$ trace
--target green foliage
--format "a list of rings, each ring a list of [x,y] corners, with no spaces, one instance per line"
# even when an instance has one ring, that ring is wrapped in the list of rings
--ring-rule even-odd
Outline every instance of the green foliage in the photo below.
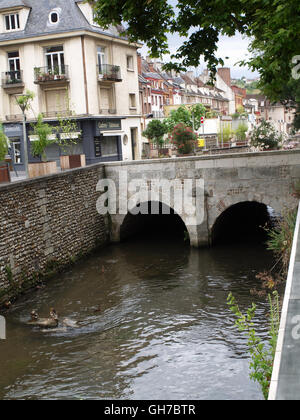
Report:
[[[259,126],[254,128],[251,137],[251,146],[262,148],[264,150],[272,149],[276,149],[280,147],[283,140],[282,134],[280,134],[270,122],[263,120]]]
[[[296,209],[291,211],[286,211],[273,228],[267,229],[268,235],[268,239],[267,244],[268,250],[272,251],[278,259],[281,264],[281,271],[284,277],[286,276],[288,271],[290,260],[291,251],[293,243],[294,234],[296,223],[297,213]]]
[[[197,136],[190,127],[189,127],[182,123],[179,123],[179,124],[175,126],[170,136],[170,140],[176,147],[181,154],[188,154],[192,152],[195,146],[197,140]]]
[[[229,143],[232,138],[234,134],[234,132],[232,129],[230,124],[227,124],[223,126],[218,133],[218,138],[220,143],[221,143],[223,139],[223,143]]]
[[[268,337],[268,345],[264,344],[263,340],[255,330],[253,322],[257,307],[253,302],[251,307],[247,310],[245,314],[242,313],[235,299],[231,293],[228,295],[227,302],[231,311],[237,318],[235,325],[241,333],[245,334],[248,340],[247,345],[251,360],[250,365],[250,378],[260,384],[264,397],[267,401],[269,391],[276,349],[278,334],[280,323],[280,317],[279,296],[277,291],[273,292],[273,298],[269,293],[268,297],[270,308],[270,315]]]
[[[238,141],[245,141],[246,139],[246,134],[248,130],[248,125],[244,123],[240,123],[236,131],[235,132],[236,137]]]
[[[192,106],[186,107],[188,106],[181,106],[177,109],[171,111],[169,116],[164,122],[167,128],[168,133],[171,133],[176,125],[182,123],[191,128],[197,131],[201,126],[201,117],[204,117],[206,113],[206,109],[204,105],[200,104],[197,104]]]
[[[54,141],[48,139],[49,135],[51,135],[53,131],[53,128],[48,124],[43,121],[43,117],[41,113],[38,116],[37,123],[32,125],[33,129],[33,134],[37,136],[38,136],[38,140],[32,142],[31,147],[32,153],[34,157],[39,157],[43,160],[41,161],[46,161],[47,158],[45,153],[46,147],[53,143]]]
[[[24,95],[20,95],[16,96],[16,101],[22,110],[24,112],[30,108],[32,100],[34,99],[35,95],[35,93],[29,90],[26,90],[26,92]]]
[[[207,110],[205,114],[205,118],[207,119],[211,119],[219,117],[218,116],[218,112],[213,110]]]
[[[164,137],[166,133],[167,135],[167,127],[162,121],[154,119],[148,123],[147,129],[141,134],[145,137],[150,141],[157,145],[160,149],[163,146],[164,142]]]
[[[4,132],[3,130],[3,126],[4,125],[0,124],[0,162],[4,160],[6,155],[8,152],[8,141],[7,137]]]
[[[223,35],[233,37],[237,32],[251,38],[250,57],[245,64],[251,68],[260,72],[262,85],[266,86],[276,94],[276,90],[290,78],[292,57],[299,54],[300,12],[300,3],[292,0],[257,0],[253,1],[243,0],[182,0],[172,4],[167,0],[141,0],[137,2],[133,0],[88,0],[94,7],[97,22],[103,27],[107,27],[111,24],[117,25],[126,24],[126,34],[131,42],[143,41],[150,50],[152,57],[159,57],[169,53],[167,36],[169,33],[182,35],[182,44],[172,56],[167,68],[182,70],[192,67],[198,67],[202,58],[206,61],[208,69],[214,74],[218,66],[224,65],[223,60],[217,56],[219,37]]]
[[[53,128],[58,134],[58,138],[56,142],[63,151],[63,152],[67,152],[72,146],[77,144],[79,141],[82,131],[78,129],[77,121],[70,118],[67,118],[60,115],[58,117],[59,125]],[[72,137],[74,133],[79,133],[77,138]],[[63,133],[63,136],[59,135]]]

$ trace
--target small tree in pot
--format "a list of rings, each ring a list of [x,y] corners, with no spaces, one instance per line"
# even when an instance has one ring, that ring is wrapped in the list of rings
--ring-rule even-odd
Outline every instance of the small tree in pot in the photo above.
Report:
[[[43,163],[47,161],[47,157],[45,151],[47,146],[48,146],[53,143],[53,140],[49,140],[49,137],[52,133],[52,127],[48,124],[43,121],[43,117],[41,113],[38,116],[37,122],[33,127],[33,133],[38,139],[32,143],[31,148],[32,153],[34,157],[40,157]]]
[[[148,123],[147,129],[141,134],[145,137],[152,143],[157,147],[159,154],[164,144],[164,137],[166,133],[167,135],[167,127],[162,121],[154,119]]]
[[[37,123],[32,126],[33,130],[32,134],[37,138],[33,141],[31,145],[31,151],[33,156],[41,159],[42,163],[33,163],[29,164],[29,177],[33,177],[55,173],[57,170],[56,163],[55,161],[51,162],[47,162],[46,149],[47,147],[56,141],[49,139],[53,131],[52,127],[48,124],[43,121],[43,114],[38,115]]]
[[[10,180],[9,168],[6,162],[5,163],[5,158],[8,152],[8,140],[3,130],[3,127],[1,123],[0,126],[0,182],[9,182]]]

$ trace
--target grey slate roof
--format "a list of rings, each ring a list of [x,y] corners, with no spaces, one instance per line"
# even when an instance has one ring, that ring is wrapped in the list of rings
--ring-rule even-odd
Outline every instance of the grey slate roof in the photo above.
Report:
[[[57,34],[67,32],[79,30],[87,30],[98,33],[105,34],[115,37],[120,37],[119,33],[116,28],[112,27],[106,30],[90,25],[81,11],[76,0],[0,0],[0,10],[5,4],[5,7],[13,7],[19,5],[23,5],[31,8],[26,27],[24,31],[7,32],[0,34],[0,41],[13,40],[43,35],[47,35],[53,33]],[[48,21],[49,13],[54,9],[61,9],[59,22],[55,25],[50,25]]]
[[[25,1],[21,0],[0,0],[0,10],[2,9],[6,9],[11,7],[26,6],[27,6]]]

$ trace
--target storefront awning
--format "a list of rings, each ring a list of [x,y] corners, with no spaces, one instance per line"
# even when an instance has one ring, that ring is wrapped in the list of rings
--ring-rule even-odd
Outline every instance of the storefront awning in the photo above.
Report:
[[[105,136],[103,137],[108,137],[121,136],[126,133],[124,131],[120,131],[121,130],[117,131],[101,131],[101,135]]]

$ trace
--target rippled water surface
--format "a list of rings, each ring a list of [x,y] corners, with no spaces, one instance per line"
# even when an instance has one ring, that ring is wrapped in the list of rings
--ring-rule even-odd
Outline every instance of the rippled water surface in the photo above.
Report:
[[[259,283],[255,278],[256,272],[270,266],[271,258],[261,245],[227,245],[208,250],[192,250],[175,242],[174,241],[136,241],[108,247],[82,262],[71,270],[48,283],[48,287],[21,298],[7,316],[7,340],[0,342],[0,399],[190,399],[262,399],[259,387],[249,379],[248,360],[246,352],[246,342],[236,330],[233,318],[226,304],[227,295],[231,290],[244,310],[254,301],[258,304],[257,325],[262,335],[266,333],[266,315],[268,307],[264,299],[253,298],[248,291]],[[37,309],[41,316],[46,316],[51,306],[55,307],[60,317],[78,321],[78,327],[46,332],[25,326],[32,309]]]

